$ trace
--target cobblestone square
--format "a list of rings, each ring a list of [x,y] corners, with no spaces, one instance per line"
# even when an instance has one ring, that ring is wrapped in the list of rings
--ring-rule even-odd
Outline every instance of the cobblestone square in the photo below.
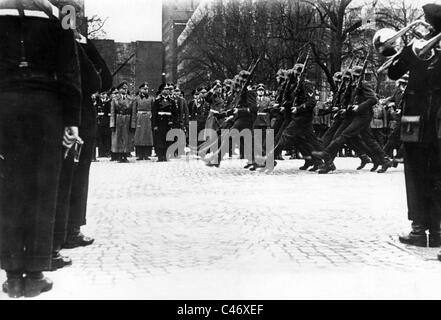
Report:
[[[338,169],[336,173],[324,176],[298,170],[304,161],[282,161],[272,174],[254,173],[241,169],[246,163],[237,159],[224,161],[220,169],[205,167],[201,160],[173,160],[169,163],[135,162],[133,158],[129,164],[112,163],[103,159],[92,165],[87,227],[83,232],[96,238],[95,244],[89,247],[61,252],[73,258],[73,266],[47,275],[54,280],[54,290],[37,299],[255,299],[414,298],[439,298],[438,289],[441,284],[441,263],[436,260],[438,249],[413,248],[398,243],[397,235],[408,231],[403,169],[399,168],[382,175],[365,170],[357,172],[358,159],[341,158],[336,161]]]

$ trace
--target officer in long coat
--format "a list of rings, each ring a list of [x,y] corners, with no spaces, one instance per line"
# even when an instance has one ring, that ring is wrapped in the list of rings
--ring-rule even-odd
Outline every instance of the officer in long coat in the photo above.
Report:
[[[401,137],[404,147],[405,175],[408,211],[408,217],[412,224],[412,230],[409,235],[399,237],[400,242],[411,245],[422,246],[439,247],[441,243],[440,238],[441,202],[441,166],[440,143],[441,136],[440,125],[441,83],[439,75],[441,70],[440,53],[436,52],[433,58],[427,61],[420,60],[414,54],[410,45],[395,59],[388,72],[391,79],[397,80],[409,72],[408,86],[404,96],[404,107],[401,122]],[[441,33],[441,6],[437,4],[428,4],[423,7],[426,19],[434,28],[435,32],[431,36]],[[430,232],[427,240],[426,230]]]
[[[171,143],[166,139],[168,131],[172,129],[179,118],[179,112],[174,100],[170,96],[173,86],[168,84],[164,86],[164,87],[158,98],[154,102],[152,110],[152,124],[154,132],[154,141],[155,151],[158,157],[158,162],[165,162],[169,160],[169,155],[167,155],[167,150]]]
[[[78,128],[80,121],[81,94],[78,55],[72,30],[63,29],[58,18],[58,9],[45,0],[37,0],[32,2],[8,0],[0,3],[0,13],[0,119],[0,267],[7,272],[7,280],[1,288],[11,297],[32,297],[52,289],[52,282],[43,276],[43,272],[51,270],[56,200],[63,151],[62,142],[67,149],[79,139]]]
[[[139,87],[140,92],[135,101],[135,108],[137,116],[136,123],[135,141],[134,142],[137,155],[137,160],[150,160],[150,156],[152,155],[153,144],[153,130],[151,121],[152,115],[152,107],[155,99],[147,93],[149,88],[148,84],[146,82]]]
[[[110,127],[112,130],[112,151],[120,163],[124,163],[128,162],[127,155],[131,153],[134,149],[133,138],[136,128],[136,111],[134,98],[129,95],[127,82],[123,81],[117,88],[119,90],[119,94],[112,100],[111,107],[111,112]]]

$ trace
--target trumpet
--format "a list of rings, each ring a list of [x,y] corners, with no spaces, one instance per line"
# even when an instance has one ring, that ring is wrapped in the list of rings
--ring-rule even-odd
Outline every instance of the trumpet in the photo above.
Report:
[[[417,36],[412,40],[414,43],[416,38],[421,40],[428,35],[431,31],[431,27],[428,23],[423,20],[417,20],[402,29],[398,31],[389,28],[385,28],[378,30],[375,34],[373,38],[373,44],[376,51],[380,54],[388,58],[389,58],[380,68],[378,71],[379,73],[387,69],[392,63],[396,56],[400,54],[404,48],[403,39],[403,35],[411,31]]]
[[[439,49],[441,38],[441,34],[439,34],[428,40],[414,40],[413,44],[412,45],[412,49],[414,53],[420,60],[425,61],[431,60],[434,57],[436,48],[437,49]],[[438,48],[435,47],[438,46]]]

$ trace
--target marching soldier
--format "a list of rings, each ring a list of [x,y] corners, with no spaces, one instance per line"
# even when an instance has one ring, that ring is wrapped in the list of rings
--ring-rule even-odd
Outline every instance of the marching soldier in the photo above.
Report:
[[[402,236],[398,239],[404,244],[426,247],[428,243],[430,247],[439,247],[441,243],[440,234],[441,202],[441,165],[440,144],[441,136],[440,124],[441,86],[440,79],[441,63],[439,57],[439,51],[437,51],[432,59],[422,60],[415,56],[410,45],[397,56],[388,70],[390,79],[397,80],[409,72],[409,79],[407,89],[405,93],[403,115],[401,121],[401,137],[404,146],[405,172],[408,212],[408,217],[412,224],[412,230],[409,235]],[[435,31],[432,36],[438,35],[441,31],[441,4],[426,4],[423,8],[427,22],[431,24]],[[427,241],[427,229],[429,233],[429,241]]]
[[[80,72],[77,48],[72,30],[63,29],[58,18],[58,9],[45,0],[26,1],[12,0],[0,4],[0,17],[0,36],[2,40],[0,48],[0,230],[0,266],[7,274],[7,280],[1,288],[12,298],[24,297],[33,297],[52,289],[52,281],[44,277],[43,272],[51,270],[56,200],[63,151],[62,142],[67,150],[79,139],[78,131],[81,103]]]
[[[316,102],[313,89],[308,81],[301,81],[301,76],[304,71],[305,65],[297,63],[291,71],[295,77],[295,81],[292,86],[288,89],[284,107],[290,111],[290,115],[285,117],[291,120],[286,127],[276,139],[276,145],[274,150],[274,154],[279,154],[282,149],[291,149],[294,145],[302,154],[306,160],[304,165],[299,170],[306,170],[313,166],[312,171],[318,170],[323,163],[319,160],[312,158],[312,150],[322,150],[321,144],[314,133],[312,123]],[[297,93],[294,91],[298,89]]]
[[[137,156],[137,160],[150,160],[149,156],[152,156],[153,142],[153,132],[151,120],[152,116],[152,107],[155,100],[153,97],[148,94],[149,87],[147,81],[139,87],[140,92],[135,101],[135,108],[137,116],[136,123],[136,128],[134,140],[135,148]]]
[[[210,141],[218,138],[217,132],[221,127],[223,123],[224,117],[223,113],[225,102],[222,96],[223,95],[222,88],[222,84],[218,79],[212,87],[206,96],[205,101],[209,107],[209,113],[206,121],[205,128],[207,130],[204,136],[204,140]],[[216,132],[215,136],[212,135]]]
[[[353,68],[352,72],[353,80],[345,98],[350,102],[345,104],[348,105],[347,110],[343,110],[344,118],[336,133],[332,142],[328,145],[324,151],[318,152],[313,152],[313,156],[325,160],[325,166],[320,173],[327,173],[334,170],[333,162],[338,152],[345,144],[350,143],[357,146],[361,149],[364,142],[367,147],[366,151],[370,153],[377,163],[381,163],[382,167],[380,173],[385,172],[393,165],[386,156],[383,150],[375,140],[370,129],[370,125],[373,114],[373,107],[378,101],[375,93],[368,84],[361,82],[361,88],[358,87],[363,68],[358,66]]]
[[[179,120],[179,112],[174,100],[170,96],[173,89],[172,85],[168,84],[164,85],[163,89],[159,96],[155,101],[152,108],[152,124],[154,132],[154,141],[155,151],[158,156],[158,162],[164,162],[168,161],[167,149],[172,144],[165,139],[169,130],[173,129],[174,125]]]
[[[136,129],[136,109],[134,106],[134,99],[129,95],[128,88],[128,83],[124,80],[117,88],[119,91],[118,95],[112,100],[111,107],[111,112],[110,127],[112,130],[112,151],[115,155],[116,159],[121,163],[127,163],[128,161],[127,156],[134,150],[133,140],[133,136]]]
[[[237,79],[236,88],[237,95],[241,89],[243,89],[237,106],[231,104],[231,108],[227,114],[230,118],[232,123],[230,130],[234,130],[240,133],[244,130],[249,130],[252,132],[254,122],[257,115],[257,104],[256,93],[248,88],[243,88],[242,87],[246,84],[247,80],[251,75],[249,71],[241,71]],[[219,167],[224,155],[229,150],[223,150],[225,145],[229,144],[229,139],[221,136],[221,146],[216,153],[209,158],[207,162],[207,166],[212,167]],[[241,160],[245,158],[245,142],[239,142]],[[247,155],[248,157],[249,169],[254,161],[252,155]],[[227,117],[226,124],[229,121]]]

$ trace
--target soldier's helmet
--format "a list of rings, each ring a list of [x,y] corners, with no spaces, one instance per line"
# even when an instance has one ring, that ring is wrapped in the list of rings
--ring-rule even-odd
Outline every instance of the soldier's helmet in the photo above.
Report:
[[[246,82],[250,75],[250,72],[243,70],[241,72],[240,70],[239,76],[238,78],[241,83],[242,83]]]
[[[230,88],[231,88],[233,84],[233,80],[231,79],[225,79],[223,83],[224,86]]]
[[[305,66],[303,65],[305,64],[298,63],[296,65],[295,63],[294,69],[293,67],[294,72],[299,73],[301,73],[303,70]]]
[[[148,89],[149,87],[149,86],[148,82],[146,82],[142,83],[139,87],[139,89],[144,89],[142,88]]]
[[[257,85],[257,89],[258,91],[261,90],[265,90],[265,85],[261,83]]]
[[[343,77],[343,73],[341,72],[336,72],[333,77],[333,80],[336,82],[341,82]]]
[[[171,83],[167,83],[164,88],[164,90],[174,90],[174,85]]]
[[[342,79],[348,79],[348,80],[352,79],[352,74],[351,70],[346,70],[342,75]]]
[[[212,88],[216,89],[217,88],[222,88],[222,82],[219,80],[215,80],[212,85]]]

